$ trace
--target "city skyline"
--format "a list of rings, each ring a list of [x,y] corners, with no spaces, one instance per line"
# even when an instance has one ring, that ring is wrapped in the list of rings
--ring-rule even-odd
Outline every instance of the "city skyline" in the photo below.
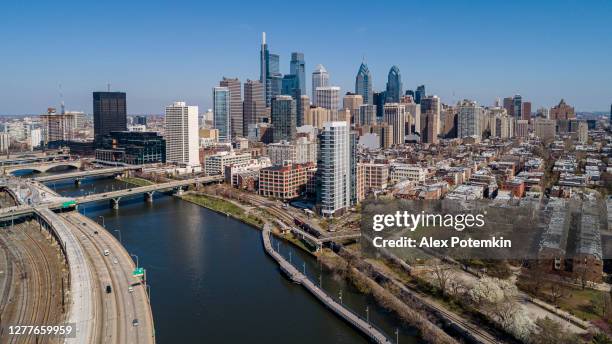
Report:
[[[555,7],[524,2],[517,4],[466,5],[443,2],[437,4],[391,3],[369,22],[340,22],[331,16],[332,10],[318,19],[328,24],[306,30],[288,27],[289,19],[280,17],[276,22],[257,22],[251,3],[235,12],[237,24],[230,27],[214,17],[215,9],[224,10],[223,5],[187,4],[181,8],[160,5],[143,8],[128,4],[111,25],[92,16],[97,5],[73,3],[69,6],[40,5],[23,12],[18,5],[3,4],[2,36],[8,47],[0,65],[6,83],[0,84],[0,115],[40,114],[49,106],[59,106],[61,92],[67,109],[92,113],[90,92],[106,90],[109,82],[111,90],[128,93],[128,113],[163,113],[164,106],[177,99],[198,105],[202,111],[212,107],[211,90],[223,76],[245,80],[259,78],[259,52],[262,32],[267,32],[268,50],[280,56],[280,73],[289,75],[291,52],[304,53],[307,94],[312,94],[310,78],[316,64],[323,64],[330,75],[330,85],[341,86],[341,94],[354,91],[354,78],[364,58],[372,75],[374,91],[385,90],[388,70],[395,64],[401,69],[403,90],[414,90],[417,85],[425,84],[429,94],[437,94],[445,104],[454,104],[465,98],[490,106],[495,100],[518,93],[533,102],[533,108],[554,106],[562,97],[579,111],[605,111],[609,108],[612,71],[605,66],[612,56],[612,49],[603,43],[612,32],[603,20],[612,13],[612,4],[598,1],[587,7],[571,2],[555,3]],[[150,24],[173,12],[182,12],[195,23],[179,26]],[[188,43],[187,53],[176,56],[163,46]],[[394,25],[407,17],[399,14],[414,8],[415,12],[410,25]],[[305,8],[300,18],[306,19],[318,7],[314,4]],[[348,17],[358,12],[360,5],[344,9]],[[275,6],[279,11],[288,9],[289,5],[280,3]],[[224,51],[217,53],[214,46],[224,46]],[[422,45],[423,38],[435,43]],[[215,35],[206,35],[214,29]]]

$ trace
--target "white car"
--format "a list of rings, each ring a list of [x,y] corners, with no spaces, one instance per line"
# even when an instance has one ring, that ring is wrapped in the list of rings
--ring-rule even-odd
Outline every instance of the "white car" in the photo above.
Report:
[[[131,286],[128,287],[128,292],[132,293],[134,290],[135,289]]]
[[[104,256],[109,256],[110,252],[108,249],[105,249],[104,252]]]

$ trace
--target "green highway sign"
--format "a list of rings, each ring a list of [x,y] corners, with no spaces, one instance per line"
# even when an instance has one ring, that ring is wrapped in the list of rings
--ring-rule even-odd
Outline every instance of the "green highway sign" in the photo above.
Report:
[[[135,277],[139,277],[144,275],[144,268],[140,267],[141,268],[137,268],[134,270],[132,275]]]
[[[74,200],[70,200],[72,201],[67,201],[62,203],[62,207],[65,208],[76,205],[76,201]]]

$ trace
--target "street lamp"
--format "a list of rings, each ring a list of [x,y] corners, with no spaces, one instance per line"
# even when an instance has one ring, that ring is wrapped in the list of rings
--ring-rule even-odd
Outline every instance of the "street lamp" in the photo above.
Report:
[[[136,268],[140,267],[139,266],[139,260],[138,256],[134,254],[131,254],[129,255],[136,258]]]
[[[122,238],[121,231],[117,229],[113,231],[118,232],[119,236],[119,239],[121,245],[122,243]]]
[[[341,306],[343,304],[342,295],[342,290],[340,290],[339,293],[339,298]]]
[[[395,331],[396,337],[396,344],[399,344],[399,330],[397,327]]]
[[[368,325],[369,323],[369,306],[366,306],[366,318]]]

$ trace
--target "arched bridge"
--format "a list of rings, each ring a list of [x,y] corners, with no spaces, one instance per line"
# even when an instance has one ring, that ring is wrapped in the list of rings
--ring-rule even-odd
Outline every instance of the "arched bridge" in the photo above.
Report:
[[[26,171],[30,170],[35,171],[42,173],[49,171],[49,170],[61,167],[71,167],[76,169],[80,169],[83,164],[81,160],[65,160],[61,161],[55,161],[41,162],[25,164],[6,166],[2,167],[3,175],[12,174],[18,171]]]

